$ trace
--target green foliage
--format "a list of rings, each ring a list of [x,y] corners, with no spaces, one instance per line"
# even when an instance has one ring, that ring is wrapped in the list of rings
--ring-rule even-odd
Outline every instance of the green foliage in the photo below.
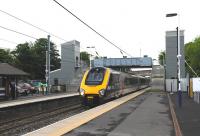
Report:
[[[89,66],[90,61],[89,57],[90,59],[90,55],[86,52],[84,51],[85,52],[81,52],[80,55],[82,61],[85,61]]]
[[[32,43],[27,43],[17,45],[16,49],[11,53],[15,56],[15,66],[31,74],[31,78],[34,79],[43,79],[45,78],[45,74],[46,56],[46,46],[48,43],[47,39],[43,38],[41,38]],[[51,66],[51,71],[56,69],[60,68],[60,60],[59,56],[58,51],[55,46],[51,41],[50,45],[50,49],[51,49],[50,53],[51,57],[50,59],[52,67]]]
[[[189,64],[199,76],[200,74],[200,60],[199,62],[200,56],[200,37],[197,37],[194,41],[190,42],[185,45],[185,58],[186,60]],[[189,71],[190,75],[194,76],[194,74],[190,68],[186,65],[186,70]]]
[[[159,63],[160,65],[164,65],[165,61],[164,63],[165,59],[165,52],[163,51],[161,51],[158,57]]]
[[[30,48],[29,43],[23,43],[25,44],[21,44],[17,45],[16,49],[13,51],[12,52],[12,53],[15,57],[15,62],[14,62],[16,67],[18,67],[18,68],[23,70],[31,74],[32,69],[32,65],[29,64],[32,63],[33,57],[31,50],[31,46]]]
[[[4,49],[0,49],[0,62],[3,63],[7,63],[12,64],[14,61],[14,59],[11,53],[10,54],[10,50]]]

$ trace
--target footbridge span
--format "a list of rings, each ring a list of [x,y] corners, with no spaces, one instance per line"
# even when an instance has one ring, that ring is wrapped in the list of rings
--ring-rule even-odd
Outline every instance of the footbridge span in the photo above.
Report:
[[[133,58],[105,58],[95,59],[93,62],[93,66],[96,67],[107,67],[118,70],[122,71],[126,71],[131,68],[152,68],[152,58],[150,57],[137,57]]]

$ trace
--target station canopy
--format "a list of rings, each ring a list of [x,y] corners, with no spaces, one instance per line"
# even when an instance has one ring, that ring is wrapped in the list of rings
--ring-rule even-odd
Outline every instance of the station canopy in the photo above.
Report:
[[[6,63],[0,63],[0,76],[28,76],[29,74],[21,70],[10,65]]]

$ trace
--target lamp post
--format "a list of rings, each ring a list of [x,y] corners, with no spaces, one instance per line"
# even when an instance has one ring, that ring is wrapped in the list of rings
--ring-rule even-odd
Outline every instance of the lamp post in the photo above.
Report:
[[[166,91],[166,65],[165,54],[167,53],[162,53],[164,54],[160,54],[162,55],[162,59],[164,72],[164,91]]]
[[[181,79],[180,70],[180,62],[181,58],[180,43],[180,15],[176,13],[169,13],[171,14],[166,14],[166,17],[171,17],[178,16],[178,20],[177,35],[177,42],[178,46],[177,49],[178,47],[178,52],[177,56],[178,60],[178,103],[180,108],[182,105],[181,90],[180,77]]]

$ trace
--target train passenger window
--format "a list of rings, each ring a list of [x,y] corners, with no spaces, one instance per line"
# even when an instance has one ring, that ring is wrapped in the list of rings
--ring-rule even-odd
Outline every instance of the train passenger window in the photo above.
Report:
[[[133,80],[133,85],[137,85],[138,83],[138,78],[134,77]]]
[[[125,85],[130,85],[130,78],[125,78]]]
[[[113,85],[115,83],[119,83],[119,74],[112,74],[111,72],[111,77]]]
[[[108,86],[109,88],[110,86],[111,90],[114,90],[119,89],[119,79],[120,75],[119,74],[115,74],[111,73],[110,76]]]

